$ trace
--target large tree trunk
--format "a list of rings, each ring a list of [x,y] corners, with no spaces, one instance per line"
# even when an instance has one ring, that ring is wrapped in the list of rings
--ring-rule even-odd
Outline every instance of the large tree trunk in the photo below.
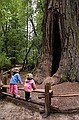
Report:
[[[70,81],[79,81],[79,11],[78,13],[79,7],[79,1],[77,0],[46,0],[45,5],[45,10],[43,28],[43,46],[41,55],[41,59],[38,62],[38,66],[35,72],[36,73],[37,73],[35,77],[38,81],[43,82],[44,78],[45,78],[48,76],[50,76],[50,80],[56,81],[57,83],[61,81],[59,80]],[[48,79],[47,80],[48,82]]]

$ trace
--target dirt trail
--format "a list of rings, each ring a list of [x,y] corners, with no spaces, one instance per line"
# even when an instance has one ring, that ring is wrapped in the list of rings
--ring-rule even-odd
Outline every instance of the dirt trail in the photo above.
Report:
[[[52,114],[46,118],[43,117],[39,112],[33,111],[30,110],[25,108],[26,107],[16,105],[10,102],[6,101],[0,101],[0,120],[79,120],[79,114],[77,113],[70,114],[66,114],[62,113],[63,114],[58,113]]]
[[[52,99],[52,106],[59,108],[61,110],[77,109],[79,109],[79,95],[78,96],[68,97],[60,97],[56,98],[58,97]],[[64,82],[66,83],[59,84],[52,87],[53,91],[53,94],[56,95],[60,94],[61,95],[75,94],[79,94],[79,84],[78,82]]]
[[[79,120],[79,111],[76,111],[70,114],[62,112],[63,113],[51,113],[50,116],[49,116],[46,118],[44,118],[43,114],[40,114],[39,111],[34,111],[32,107],[30,108],[32,109],[28,109],[26,105],[26,107],[19,105],[17,105],[8,101],[3,100],[5,101],[0,100],[0,120]],[[76,97],[63,97],[65,98],[61,97],[62,98],[55,97],[57,98],[52,98],[52,106],[60,110],[61,111],[65,111],[69,109],[79,109],[79,96],[74,96]],[[77,93],[79,93],[79,83],[75,83],[77,82],[73,83],[67,82],[68,83],[57,84],[59,85],[52,86],[53,92],[54,95],[61,94]],[[39,99],[36,97],[39,96],[33,93],[32,95],[32,99],[35,100]],[[41,87],[39,86],[38,86],[39,88]]]

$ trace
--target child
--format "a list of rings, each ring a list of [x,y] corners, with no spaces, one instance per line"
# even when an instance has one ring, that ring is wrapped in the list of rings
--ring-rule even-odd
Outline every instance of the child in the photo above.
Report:
[[[10,91],[13,95],[13,97],[18,98],[21,96],[19,95],[18,94],[18,84],[17,86],[18,82],[21,84],[22,84],[22,82],[21,78],[19,74],[19,68],[14,68],[12,76],[10,82]]]
[[[35,80],[34,82],[33,75],[30,73],[28,73],[26,77],[26,79],[24,85],[25,97],[25,98],[27,102],[30,98],[30,92],[32,92],[35,88],[36,90]]]

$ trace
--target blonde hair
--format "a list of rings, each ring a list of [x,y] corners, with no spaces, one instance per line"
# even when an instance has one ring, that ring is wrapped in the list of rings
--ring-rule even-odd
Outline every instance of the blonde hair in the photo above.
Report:
[[[19,72],[19,68],[15,67],[13,70],[13,72]]]
[[[33,74],[29,73],[26,75],[26,78],[33,78]]]

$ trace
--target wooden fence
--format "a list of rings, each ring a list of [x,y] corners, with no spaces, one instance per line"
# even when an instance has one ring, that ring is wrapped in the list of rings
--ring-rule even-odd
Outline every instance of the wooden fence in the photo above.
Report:
[[[40,96],[37,97],[41,99],[41,98],[45,98],[44,109],[45,107],[44,111],[46,116],[48,116],[50,114],[51,110],[51,98],[58,97],[70,97],[79,96],[79,93],[72,93],[66,94],[62,95],[64,94],[59,94],[57,95],[53,94],[53,90],[51,90],[51,84],[50,83],[46,83],[45,88],[46,89],[36,89],[32,92],[35,92],[39,94],[37,95],[39,95],[40,92],[41,93]],[[7,92],[7,88],[9,88],[9,85],[7,85],[7,81],[8,77],[4,77],[3,84],[5,85],[0,85],[0,99],[2,97],[6,98],[4,97],[9,96],[14,97],[9,93]],[[21,89],[19,86],[18,90],[24,91],[24,90],[23,86]],[[52,105],[52,107],[53,107],[53,106]]]
[[[45,98],[45,102],[44,107],[45,105],[44,109],[45,107],[44,112],[45,110],[45,114],[47,117],[50,113],[51,103],[51,98],[52,92],[50,83],[48,83],[45,85],[45,89],[36,89],[32,92],[35,92],[39,94],[40,92],[41,94],[42,95],[37,98],[41,98],[39,99],[44,98]],[[3,84],[4,85],[0,85],[0,98],[4,98],[8,96],[12,97],[12,94],[8,92],[7,91],[7,87],[8,89],[10,85],[7,85],[7,83],[8,77],[4,77]],[[18,90],[24,91],[24,87],[20,88],[19,86]],[[20,99],[19,97],[18,99]],[[21,99],[22,101],[22,98]]]

